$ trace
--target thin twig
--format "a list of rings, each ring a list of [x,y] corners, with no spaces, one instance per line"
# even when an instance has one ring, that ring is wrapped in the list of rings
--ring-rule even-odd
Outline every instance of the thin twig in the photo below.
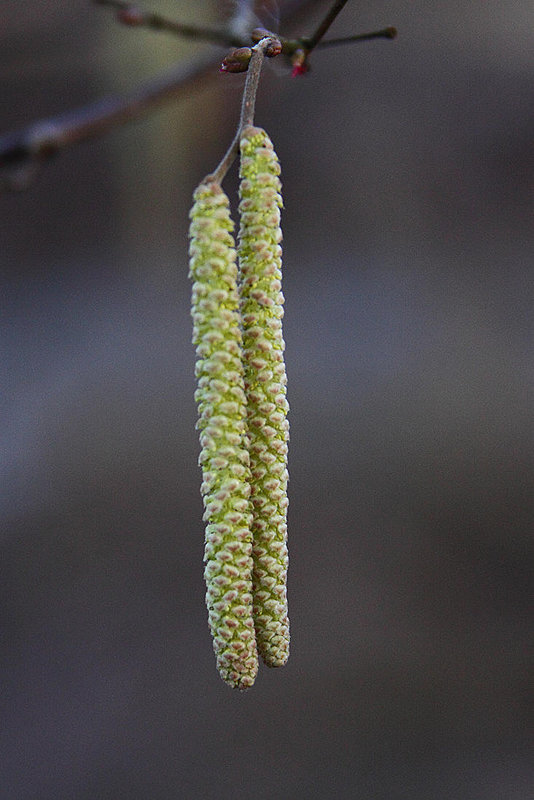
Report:
[[[273,40],[269,38],[265,38],[252,48],[252,56],[248,67],[241,108],[240,118],[235,136],[225,155],[217,167],[206,179],[214,182],[221,183],[234,161],[239,150],[239,144],[242,130],[246,127],[253,124],[257,91],[266,49]]]
[[[316,47],[347,2],[347,0],[337,0],[328,13],[311,36],[302,41],[308,54],[310,52]]]
[[[206,41],[218,44],[237,47],[246,43],[242,35],[237,35],[233,25],[223,29],[219,29],[182,23],[171,20],[160,14],[145,11],[127,0],[93,0],[96,4],[110,7],[115,9],[119,12],[118,17],[120,21],[127,25],[138,27],[145,27],[153,30],[162,31],[182,36]]]
[[[256,46],[252,48],[252,57],[249,66],[244,91],[240,117],[239,129],[242,130],[243,128],[253,124],[257,91],[266,49],[272,40],[269,38],[261,40]]]
[[[397,29],[391,26],[379,31],[378,31],[334,39],[321,40],[316,47],[321,49],[333,46],[341,45],[354,42],[370,40],[380,38],[394,39],[397,35]]]

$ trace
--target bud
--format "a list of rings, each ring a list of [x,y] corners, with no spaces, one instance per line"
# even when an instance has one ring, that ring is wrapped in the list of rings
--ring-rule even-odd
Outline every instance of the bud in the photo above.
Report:
[[[306,74],[309,70],[309,65],[307,59],[307,54],[305,50],[298,48],[294,53],[291,59],[292,67],[292,77],[297,77]]]
[[[251,34],[251,39],[255,44],[259,43],[262,39],[268,38],[272,40],[267,46],[265,50],[265,55],[270,58],[279,55],[282,51],[282,44],[278,36],[264,28],[258,27],[253,30]]]
[[[251,37],[252,41],[256,44],[260,41],[265,38],[276,38],[276,34],[273,33],[262,27],[258,27],[252,30]]]
[[[278,38],[273,38],[266,47],[265,51],[265,55],[270,58],[274,57],[278,55],[282,52],[282,44]]]
[[[117,11],[117,17],[118,21],[125,25],[134,26],[144,25],[145,19],[145,14],[139,9],[133,5],[127,5]]]
[[[306,62],[302,64],[295,64],[292,69],[291,76],[296,77],[303,75],[309,72],[309,67]]]
[[[252,546],[250,494],[250,477],[239,307],[236,256],[228,198],[217,183],[205,181],[196,188],[190,218],[190,276],[194,282],[192,292],[193,342],[196,346],[198,388],[195,395],[198,404],[201,451],[199,462],[203,471],[202,493],[205,511],[205,573],[208,616],[218,668],[222,678],[232,687],[245,689],[253,685],[258,667],[252,608]]]
[[[287,448],[289,433],[287,417],[286,378],[282,324],[284,298],[281,291],[281,246],[280,209],[282,205],[279,163],[268,135],[263,129],[249,126],[241,134],[239,259],[240,277],[240,305],[243,329],[243,346],[248,417],[251,487],[253,546],[253,610],[258,650],[267,666],[284,666],[289,654],[289,627],[286,587],[288,561],[287,544]]]
[[[241,47],[232,50],[223,60],[220,71],[233,73],[246,72],[252,55],[252,49],[248,47]]]

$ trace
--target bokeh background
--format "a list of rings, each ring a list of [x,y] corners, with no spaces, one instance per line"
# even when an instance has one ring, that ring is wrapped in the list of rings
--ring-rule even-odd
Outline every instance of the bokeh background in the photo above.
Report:
[[[529,414],[534,186],[534,42],[532,5],[522,0],[483,3],[365,0],[348,4],[330,32],[337,36],[396,24],[400,38],[315,52],[310,75],[295,80],[276,62],[263,75],[256,116],[275,142],[283,170],[287,366],[291,409],[290,492],[290,601],[293,653],[283,671],[261,670],[254,689],[241,695],[225,686],[216,673],[204,606],[203,535],[187,269],[187,215],[193,188],[225,151],[237,119],[243,76],[221,75],[142,120],[69,150],[47,164],[27,191],[0,196],[2,296],[1,362],[0,796],[6,800],[170,800],[174,798],[358,798],[388,800],[528,800],[534,796],[532,667],[533,511],[532,419]],[[83,0],[3,0],[0,37],[1,131],[10,130],[135,86],[205,46],[115,24],[112,13]],[[154,0],[152,7],[183,20],[218,22],[227,3]],[[317,1],[297,31],[308,33],[330,3]],[[261,19],[269,28],[277,23],[272,2]]]

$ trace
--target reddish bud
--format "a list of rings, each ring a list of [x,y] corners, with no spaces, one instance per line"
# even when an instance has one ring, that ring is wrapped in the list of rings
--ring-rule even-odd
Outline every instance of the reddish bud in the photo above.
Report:
[[[309,70],[309,66],[307,64],[303,63],[304,64],[296,64],[293,66],[292,73],[291,72],[292,77],[298,77],[298,76],[306,74]]]
[[[123,24],[131,26],[136,26],[143,25],[144,21],[144,13],[133,5],[131,6],[127,6],[121,9],[117,13],[117,20]]]
[[[304,74],[309,71],[309,66],[307,60],[307,53],[302,49],[297,49],[293,55],[292,59],[291,59],[293,67],[292,73],[292,77],[296,77]]]
[[[282,45],[277,35],[264,28],[258,27],[253,30],[251,34],[251,38],[254,43],[258,43],[263,39],[268,38],[272,40],[267,46],[265,50],[265,55],[270,58],[280,54],[282,51]]]
[[[274,38],[267,46],[265,50],[265,55],[270,58],[274,57],[278,55],[282,52],[282,44],[278,39]]]

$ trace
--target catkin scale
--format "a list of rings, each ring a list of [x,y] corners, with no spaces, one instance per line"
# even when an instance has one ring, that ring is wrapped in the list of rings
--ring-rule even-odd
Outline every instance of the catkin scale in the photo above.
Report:
[[[245,390],[247,405],[251,482],[253,549],[253,608],[257,647],[267,666],[284,666],[289,654],[289,627],[286,584],[288,563],[287,540],[287,447],[289,432],[287,417],[286,378],[282,324],[284,298],[281,291],[281,246],[280,210],[282,205],[279,163],[270,139],[263,129],[251,126],[242,131],[240,143],[240,223],[238,252],[240,276],[240,306],[242,323]]]
[[[190,276],[193,282],[192,297],[193,337],[197,359],[195,371],[198,382],[195,398],[198,404],[201,451],[199,459],[203,475],[201,490],[206,526],[204,557],[208,619],[220,675],[232,688],[245,689],[253,685],[258,670],[258,661],[252,607],[252,547],[249,456],[243,371],[236,256],[228,198],[217,183],[205,180],[195,191],[190,217]]]

